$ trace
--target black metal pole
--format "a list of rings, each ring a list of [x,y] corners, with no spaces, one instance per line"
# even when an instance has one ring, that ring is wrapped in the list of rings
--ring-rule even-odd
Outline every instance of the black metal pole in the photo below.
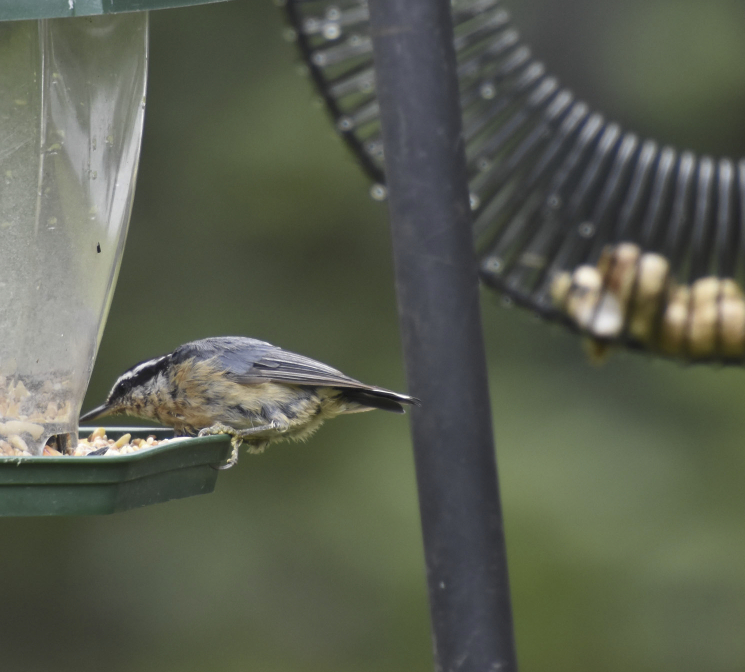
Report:
[[[434,644],[436,669],[445,672],[515,672],[516,664],[504,536],[497,480],[472,231],[449,0],[369,0],[377,94],[380,103],[400,318],[410,389],[423,403],[411,416]]]

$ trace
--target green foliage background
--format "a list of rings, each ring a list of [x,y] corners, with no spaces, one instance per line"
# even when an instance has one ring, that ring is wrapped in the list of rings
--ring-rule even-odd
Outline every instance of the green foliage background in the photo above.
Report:
[[[0,649],[5,671],[190,672],[200,670],[276,672],[423,672],[432,668],[415,484],[406,419],[382,412],[340,419],[326,426],[306,445],[281,445],[258,457],[244,455],[238,467],[221,475],[215,494],[102,518],[0,519]],[[742,370],[688,368],[619,352],[601,369],[589,366],[576,339],[484,295],[484,317],[521,670],[529,672],[620,671],[733,672],[745,669],[745,468]],[[122,369],[193,338],[223,334],[249,334],[324,360],[363,380],[404,390],[385,207],[369,200],[366,181],[315,103],[309,83],[295,75],[296,54],[281,38],[282,19],[269,2],[239,1],[152,14],[150,90],[139,182],[127,250],[86,407],[99,402]],[[745,156],[745,82],[742,2],[524,0],[514,6],[517,23],[553,72],[614,119],[665,142],[734,157]]]

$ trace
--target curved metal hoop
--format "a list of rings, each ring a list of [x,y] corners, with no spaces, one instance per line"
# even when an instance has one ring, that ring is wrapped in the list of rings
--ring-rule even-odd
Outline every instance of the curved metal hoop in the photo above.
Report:
[[[459,68],[460,92],[476,243],[484,284],[547,318],[562,321],[600,342],[615,342],[685,359],[741,362],[745,357],[745,220],[745,160],[714,159],[642,139],[593,111],[550,75],[521,40],[500,0],[455,0],[452,9]],[[373,196],[383,194],[384,166],[366,0],[286,0],[286,11],[307,67],[339,130],[377,186]]]

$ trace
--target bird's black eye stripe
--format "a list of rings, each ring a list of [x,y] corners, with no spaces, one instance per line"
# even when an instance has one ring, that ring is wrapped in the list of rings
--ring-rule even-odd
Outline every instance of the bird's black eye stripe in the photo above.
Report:
[[[162,372],[168,367],[169,356],[168,355],[152,360],[147,360],[138,364],[120,376],[114,386],[111,397],[118,397],[126,393]]]

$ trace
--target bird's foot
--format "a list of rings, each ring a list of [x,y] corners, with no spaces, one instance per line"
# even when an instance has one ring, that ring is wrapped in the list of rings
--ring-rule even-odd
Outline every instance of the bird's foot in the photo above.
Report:
[[[217,423],[210,427],[204,428],[199,431],[198,436],[200,437],[225,434],[231,436],[231,443],[232,449],[231,456],[225,464],[217,468],[221,470],[231,469],[238,462],[240,445],[241,446],[244,439],[240,436],[241,431],[222,423]]]
[[[218,468],[220,470],[226,470],[231,468],[237,464],[239,456],[239,450],[243,442],[243,438],[236,437],[234,436],[231,440],[232,451],[230,457],[226,463]]]
[[[223,423],[217,423],[209,427],[201,429],[198,433],[199,437],[214,435],[225,434],[236,436],[240,433],[240,431]]]
[[[227,463],[219,468],[222,470],[231,468],[238,462],[239,450],[245,439],[253,435],[271,432],[284,432],[288,428],[273,421],[267,424],[243,429],[237,429],[221,423],[217,423],[210,427],[200,430],[199,436],[226,434],[231,436],[231,444],[233,448],[231,455]],[[270,441],[267,440],[256,440],[249,443],[249,452],[254,453],[262,453]]]

